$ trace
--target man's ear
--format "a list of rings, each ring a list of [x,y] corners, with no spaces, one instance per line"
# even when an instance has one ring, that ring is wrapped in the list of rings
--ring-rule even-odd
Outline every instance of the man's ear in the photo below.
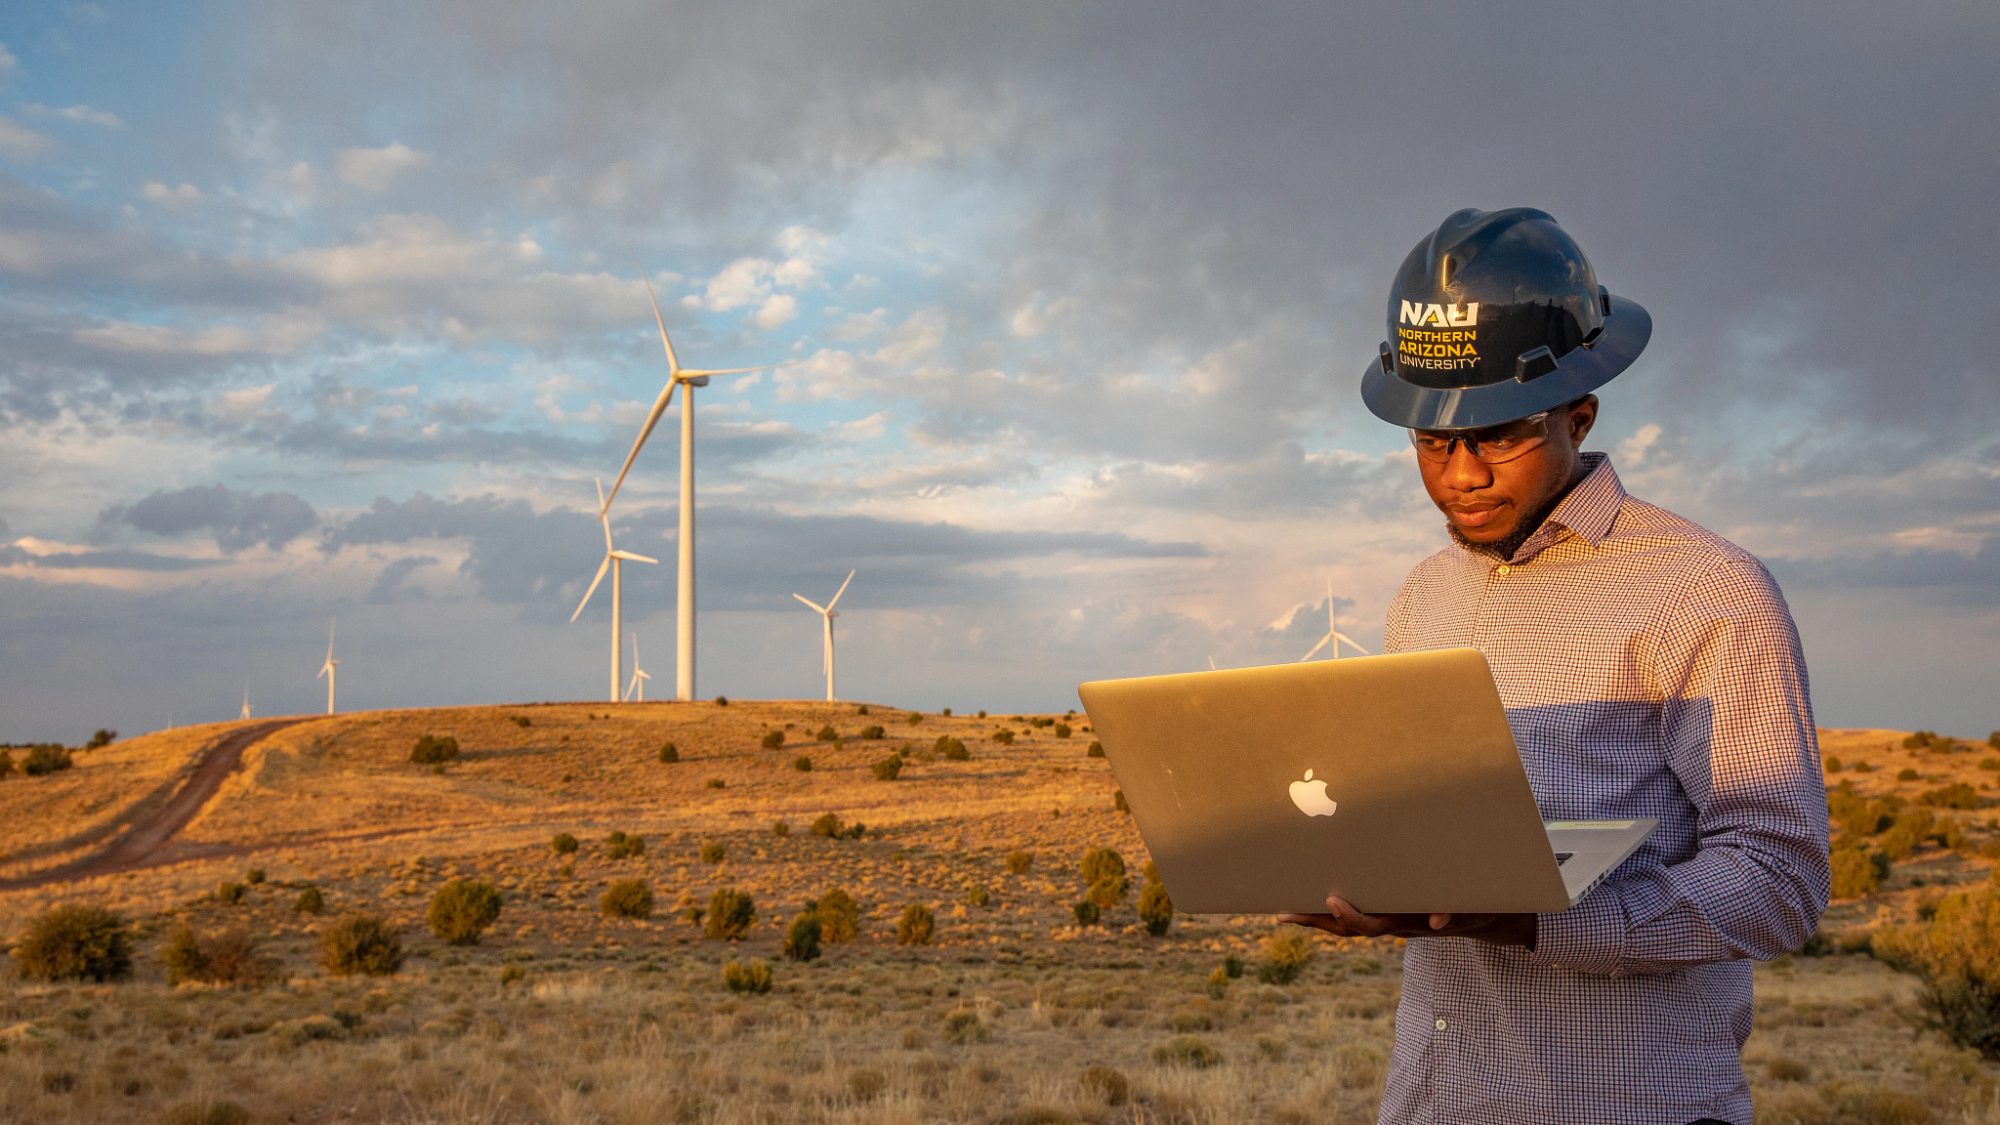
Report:
[[[1597,417],[1599,402],[1594,394],[1586,394],[1568,406],[1567,423],[1573,445],[1580,446],[1592,428]]]

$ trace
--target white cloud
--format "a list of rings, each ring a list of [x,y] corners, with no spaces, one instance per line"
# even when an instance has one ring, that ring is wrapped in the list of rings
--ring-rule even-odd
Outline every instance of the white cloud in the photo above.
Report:
[[[683,306],[725,311],[754,304],[763,306],[757,315],[761,327],[775,327],[762,321],[777,312],[769,303],[774,288],[797,289],[823,284],[820,263],[824,253],[826,236],[807,227],[791,226],[781,230],[775,241],[786,256],[777,262],[764,257],[748,256],[735,259],[709,279],[701,295],[690,295],[682,299]]]
[[[18,68],[18,59],[7,47],[4,43],[0,43],[0,78],[10,77]]]
[[[857,341],[883,332],[888,314],[887,308],[878,307],[865,314],[853,314],[846,317],[834,330],[834,335],[837,340],[848,342]]]
[[[1656,423],[1647,423],[1636,431],[1619,446],[1617,462],[1621,467],[1635,468],[1643,464],[1648,453],[1662,435],[1662,428]]]
[[[0,156],[23,161],[32,161],[40,159],[54,148],[54,142],[47,136],[26,127],[6,115],[0,115]]]
[[[36,103],[30,103],[23,106],[23,110],[34,116],[55,118],[112,129],[124,129],[124,123],[117,115],[81,104],[58,108]]]
[[[144,183],[140,195],[144,200],[158,204],[168,209],[177,211],[189,209],[201,203],[204,197],[203,193],[191,183],[183,182],[176,187],[170,188],[161,181],[155,180]]]
[[[941,309],[931,308],[918,311],[905,320],[892,334],[890,339],[873,357],[891,367],[907,369],[919,366],[936,354],[942,343],[946,327],[946,317]]]
[[[739,258],[726,266],[708,281],[704,293],[698,302],[700,306],[715,311],[726,311],[763,300],[770,293],[769,276],[774,264],[763,258]]]
[[[779,366],[773,373],[780,402],[818,401],[832,399],[853,399],[869,392],[871,383],[864,374],[862,360],[847,350],[821,348],[805,360]]]
[[[223,417],[235,420],[246,420],[262,412],[269,402],[276,385],[269,383],[226,392],[217,397],[214,411]]]
[[[71,341],[82,346],[123,353],[163,356],[202,356],[222,358],[242,356],[291,354],[324,331],[324,322],[312,313],[293,312],[267,318],[253,325],[220,324],[197,328],[110,320],[71,332]]]
[[[876,412],[859,419],[841,423],[839,429],[842,437],[857,440],[867,440],[882,437],[889,414],[887,410]]]
[[[797,315],[797,303],[795,298],[788,294],[773,294],[765,299],[752,319],[755,326],[767,330],[774,329],[794,319]]]
[[[336,172],[343,181],[370,192],[382,192],[405,172],[427,165],[433,159],[429,152],[413,149],[398,141],[382,148],[346,148],[337,154]]]

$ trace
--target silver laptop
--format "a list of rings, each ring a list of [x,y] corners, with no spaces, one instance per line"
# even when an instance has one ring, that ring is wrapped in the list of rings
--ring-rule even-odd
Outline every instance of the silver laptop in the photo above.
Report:
[[[1582,899],[1657,828],[1657,819],[1550,822],[1541,819],[1488,666],[1480,652],[1467,648],[1085,683],[1078,693],[1176,908],[1193,913],[1325,912],[1326,897],[1336,894],[1368,913],[1557,912]]]

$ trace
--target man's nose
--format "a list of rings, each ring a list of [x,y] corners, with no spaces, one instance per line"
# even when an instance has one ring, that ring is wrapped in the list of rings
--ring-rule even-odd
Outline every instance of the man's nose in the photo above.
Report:
[[[1443,484],[1456,491],[1471,491],[1489,486],[1494,481],[1490,467],[1473,455],[1462,440],[1452,446],[1442,477]]]

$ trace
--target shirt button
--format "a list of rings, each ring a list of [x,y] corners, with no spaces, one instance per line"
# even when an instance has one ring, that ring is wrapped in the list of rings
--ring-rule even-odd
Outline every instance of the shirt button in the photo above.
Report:
[[[1435,1022],[1435,1028],[1440,1031],[1446,1030],[1447,1026],[1447,1021],[1442,1018],[1438,1018]]]
[[[1496,568],[1495,572],[1498,576],[1505,577],[1511,573],[1511,566],[1507,564],[1501,564]]]

